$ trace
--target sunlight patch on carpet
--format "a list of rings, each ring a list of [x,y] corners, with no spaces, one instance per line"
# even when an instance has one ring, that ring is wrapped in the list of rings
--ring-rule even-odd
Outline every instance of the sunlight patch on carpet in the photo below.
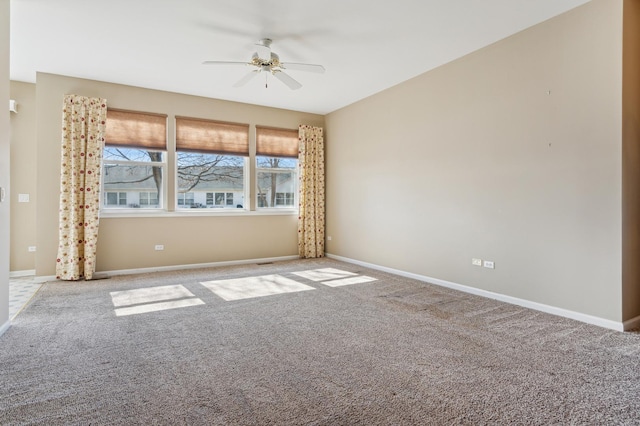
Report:
[[[355,277],[345,278],[329,281],[323,281],[322,284],[332,287],[335,287],[348,285],[366,283],[376,281],[378,280],[372,277],[364,276],[357,276]]]
[[[193,298],[189,299],[177,300],[171,301],[145,304],[115,309],[116,316],[123,316],[153,312],[200,305],[204,305],[204,302],[197,298]]]
[[[219,297],[227,301],[267,296],[278,294],[312,290],[314,290],[314,288],[290,279],[277,275],[266,275],[263,276],[201,282],[201,284],[210,290]]]
[[[333,268],[321,268],[323,269],[310,270],[306,271],[294,272],[292,273],[296,275],[310,280],[316,282],[344,278],[358,275],[354,273]]]
[[[116,316],[122,316],[145,313],[191,306],[201,305],[205,303],[197,297],[182,285],[170,285],[166,286],[151,287],[122,291],[109,292],[115,309]]]
[[[321,269],[293,272],[295,275],[332,287],[333,287],[378,281],[376,278],[365,276],[358,276],[358,274],[333,268],[323,268]]]
[[[144,288],[122,291],[116,291],[110,293],[113,303],[115,307],[126,306],[137,304],[184,298],[191,297],[196,297],[187,289],[181,285],[167,285],[169,286],[164,286]]]

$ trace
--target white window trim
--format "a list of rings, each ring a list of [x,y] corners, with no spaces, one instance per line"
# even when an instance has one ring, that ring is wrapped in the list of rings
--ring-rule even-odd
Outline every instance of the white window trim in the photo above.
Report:
[[[115,211],[116,209],[100,213],[100,218],[153,218],[182,217],[202,216],[204,217],[221,216],[219,217],[230,216],[297,216],[298,212],[297,210],[278,208],[273,209],[271,208],[252,211],[238,208],[234,209],[182,209],[179,211],[158,211],[158,209],[126,209],[122,208]]]

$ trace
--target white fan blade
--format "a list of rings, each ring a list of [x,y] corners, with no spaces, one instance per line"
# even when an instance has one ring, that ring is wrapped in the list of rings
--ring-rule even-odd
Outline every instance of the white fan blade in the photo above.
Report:
[[[259,73],[260,73],[260,69],[258,69],[250,72],[233,85],[233,87],[240,87],[245,85]]]
[[[297,90],[303,86],[297,81],[288,75],[281,71],[276,71],[272,74],[286,85],[293,90]]]
[[[296,70],[316,73],[321,74],[325,72],[325,68],[321,65],[310,64],[294,63],[287,63],[285,64],[281,64],[284,69]]]
[[[207,65],[251,65],[250,63],[246,62],[239,62],[219,61],[203,61],[202,64]]]

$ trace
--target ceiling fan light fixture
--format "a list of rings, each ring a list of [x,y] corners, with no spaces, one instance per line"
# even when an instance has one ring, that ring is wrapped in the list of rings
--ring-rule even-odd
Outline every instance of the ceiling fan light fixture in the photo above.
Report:
[[[269,72],[291,89],[296,90],[302,87],[300,83],[287,74],[283,72],[287,67],[286,63],[281,63],[279,57],[276,53],[271,51],[271,47],[272,40],[268,38],[258,40],[256,44],[256,52],[253,53],[249,62],[245,62],[205,61],[202,64],[208,64],[219,65],[230,64],[234,65],[239,64],[243,64],[256,67],[255,72]],[[301,64],[291,63],[291,70],[304,71],[318,73],[322,73],[326,70],[321,65],[309,64]],[[244,85],[251,79],[252,75],[247,75],[236,83],[233,87],[240,87]]]

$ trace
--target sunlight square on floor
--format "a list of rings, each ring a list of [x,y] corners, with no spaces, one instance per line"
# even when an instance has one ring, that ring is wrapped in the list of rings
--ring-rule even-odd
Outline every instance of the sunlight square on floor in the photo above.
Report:
[[[316,282],[324,281],[328,280],[339,279],[358,275],[354,273],[333,268],[321,268],[323,269],[310,270],[306,271],[294,272],[292,273],[296,275],[310,280]]]
[[[202,282],[200,283],[224,300],[228,301],[267,296],[278,294],[297,292],[301,291],[314,290],[314,288],[279,275],[267,275],[262,276]]]
[[[192,293],[182,285],[169,285],[167,286],[162,286],[120,291],[111,292],[112,301],[115,307],[125,306],[137,304],[184,298],[189,297],[195,297]]]
[[[339,279],[328,281],[323,281],[322,284],[332,287],[336,287],[348,285],[366,283],[370,282],[377,281],[377,279],[372,277],[364,276],[358,276],[352,277]]]
[[[168,286],[160,286],[121,291],[110,292],[110,293],[115,310],[116,316],[123,316],[153,312],[200,305],[205,303],[197,297],[182,285],[170,285]]]
[[[189,299],[173,300],[169,301],[130,306],[115,309],[116,316],[123,316],[147,313],[167,310],[201,305],[205,303],[198,298],[191,298]]]

